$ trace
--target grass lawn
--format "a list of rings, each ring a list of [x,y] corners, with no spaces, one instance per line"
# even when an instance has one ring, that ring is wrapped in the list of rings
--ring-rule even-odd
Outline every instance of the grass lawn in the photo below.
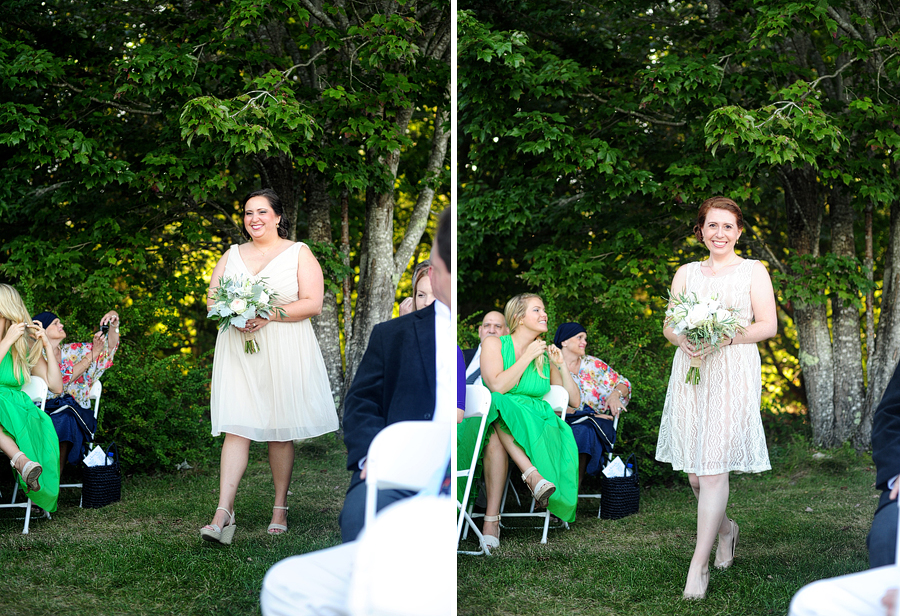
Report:
[[[236,506],[237,531],[231,547],[201,541],[199,529],[211,519],[217,504],[218,464],[170,475],[125,478],[122,501],[100,509],[79,509],[79,490],[63,489],[58,510],[50,520],[33,518],[29,535],[21,535],[20,510],[0,510],[0,613],[5,616],[78,615],[259,615],[259,594],[263,577],[271,565],[286,557],[336,545],[341,541],[337,519],[350,476],[345,469],[346,455],[344,446],[333,434],[297,444],[289,507],[288,534],[270,537],[266,532],[274,496],[264,443],[251,446],[250,463],[238,491]],[[3,499],[11,497],[11,475],[2,474]]]
[[[877,502],[871,456],[846,450],[826,452],[826,457],[812,458],[813,451],[798,441],[787,448],[772,448],[772,471],[756,475],[732,475],[729,514],[741,525],[735,564],[725,572],[712,569],[706,601],[684,602],[681,597],[696,534],[696,502],[687,483],[673,487],[660,486],[642,490],[640,514],[614,521],[597,519],[597,500],[580,499],[577,518],[568,530],[551,530],[547,544],[541,546],[539,529],[504,528],[500,548],[491,556],[458,556],[458,612],[459,616],[570,614],[655,616],[674,614],[733,615],[786,614],[793,594],[803,585],[814,580],[858,571],[868,568],[865,540]],[[525,519],[511,519],[510,525],[525,525]],[[476,545],[470,539],[464,543],[470,550]]]

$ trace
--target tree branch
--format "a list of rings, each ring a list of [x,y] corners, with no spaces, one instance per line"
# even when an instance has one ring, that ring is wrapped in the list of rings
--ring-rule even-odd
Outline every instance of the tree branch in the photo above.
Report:
[[[423,186],[419,193],[404,236],[397,248],[394,259],[394,273],[398,276],[406,270],[416,246],[419,242],[426,227],[434,198],[435,192],[434,183],[439,175],[446,158],[450,131],[446,129],[449,122],[449,111],[438,108],[434,115],[434,130],[429,158],[421,182]]]
[[[330,18],[321,11],[321,9],[315,6],[308,0],[301,0],[303,5],[318,19],[323,23],[329,27],[334,28],[336,27]]]
[[[686,125],[686,121],[671,122],[649,117],[638,112],[626,110],[612,105],[611,107],[617,112],[632,116],[647,122],[660,125],[677,127]],[[589,92],[585,93],[576,93],[576,96],[586,98],[591,98],[603,104],[609,104],[610,100],[604,99],[593,93]]]
[[[131,108],[111,101],[99,99],[89,95],[86,95],[90,100],[97,103],[115,108],[126,112],[147,115],[161,115],[163,111],[148,111]],[[60,83],[54,83],[53,85],[57,87],[63,87],[80,94],[84,93],[84,89],[79,89],[64,81]]]
[[[832,17],[844,31],[856,38],[857,40],[864,41],[863,37],[861,35],[852,24],[847,21],[836,9],[829,5],[827,8],[828,15]]]

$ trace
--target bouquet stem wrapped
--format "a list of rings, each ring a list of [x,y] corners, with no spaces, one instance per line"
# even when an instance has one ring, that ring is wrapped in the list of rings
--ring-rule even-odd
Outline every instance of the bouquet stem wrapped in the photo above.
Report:
[[[222,276],[212,298],[215,302],[208,312],[208,317],[218,321],[219,331],[225,331],[230,325],[240,329],[245,327],[249,319],[258,317],[268,319],[274,314],[285,316],[284,309],[272,305],[278,295],[270,289],[263,278],[245,278],[238,276],[233,278]],[[260,347],[252,332],[241,332],[245,354],[252,354],[259,351]]]
[[[248,354],[252,354],[258,352],[260,349],[258,342],[255,339],[255,334],[251,332],[242,332],[242,338],[244,342],[244,352]]]
[[[739,313],[738,309],[722,307],[718,298],[715,294],[707,298],[699,298],[696,293],[690,292],[670,297],[665,322],[665,326],[671,326],[676,335],[685,335],[690,343],[696,347],[707,345],[718,349],[724,340],[732,338],[746,330],[738,321]],[[690,365],[684,382],[695,386],[700,383],[701,377],[702,357],[691,357]]]

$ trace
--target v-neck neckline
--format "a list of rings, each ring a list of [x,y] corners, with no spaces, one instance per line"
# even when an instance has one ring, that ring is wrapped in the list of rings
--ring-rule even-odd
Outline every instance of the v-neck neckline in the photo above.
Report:
[[[243,258],[240,252],[240,245],[236,245],[236,251],[243,267],[248,274],[253,277],[256,277],[263,273],[270,265],[290,250],[295,243],[293,243],[276,255],[257,272],[256,273],[252,273]]]

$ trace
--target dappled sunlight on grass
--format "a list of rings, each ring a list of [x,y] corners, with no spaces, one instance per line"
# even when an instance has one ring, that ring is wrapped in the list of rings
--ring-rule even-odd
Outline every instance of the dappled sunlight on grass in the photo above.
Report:
[[[791,597],[801,586],[814,580],[862,570],[868,567],[865,541],[877,501],[870,455],[841,450],[822,452],[826,457],[812,458],[816,452],[801,440],[785,445],[773,459],[773,471],[756,475],[731,475],[731,495],[728,514],[738,522],[741,532],[734,566],[723,572],[712,568],[707,601],[683,603],[681,593],[694,546],[696,530],[696,501],[687,483],[641,489],[641,513],[616,521],[597,519],[597,500],[580,499],[577,518],[568,530],[550,530],[547,545],[540,545],[540,529],[503,529],[500,547],[492,557],[458,556],[458,615],[518,614],[526,615],[561,614],[659,615],[664,614],[786,614]]]

